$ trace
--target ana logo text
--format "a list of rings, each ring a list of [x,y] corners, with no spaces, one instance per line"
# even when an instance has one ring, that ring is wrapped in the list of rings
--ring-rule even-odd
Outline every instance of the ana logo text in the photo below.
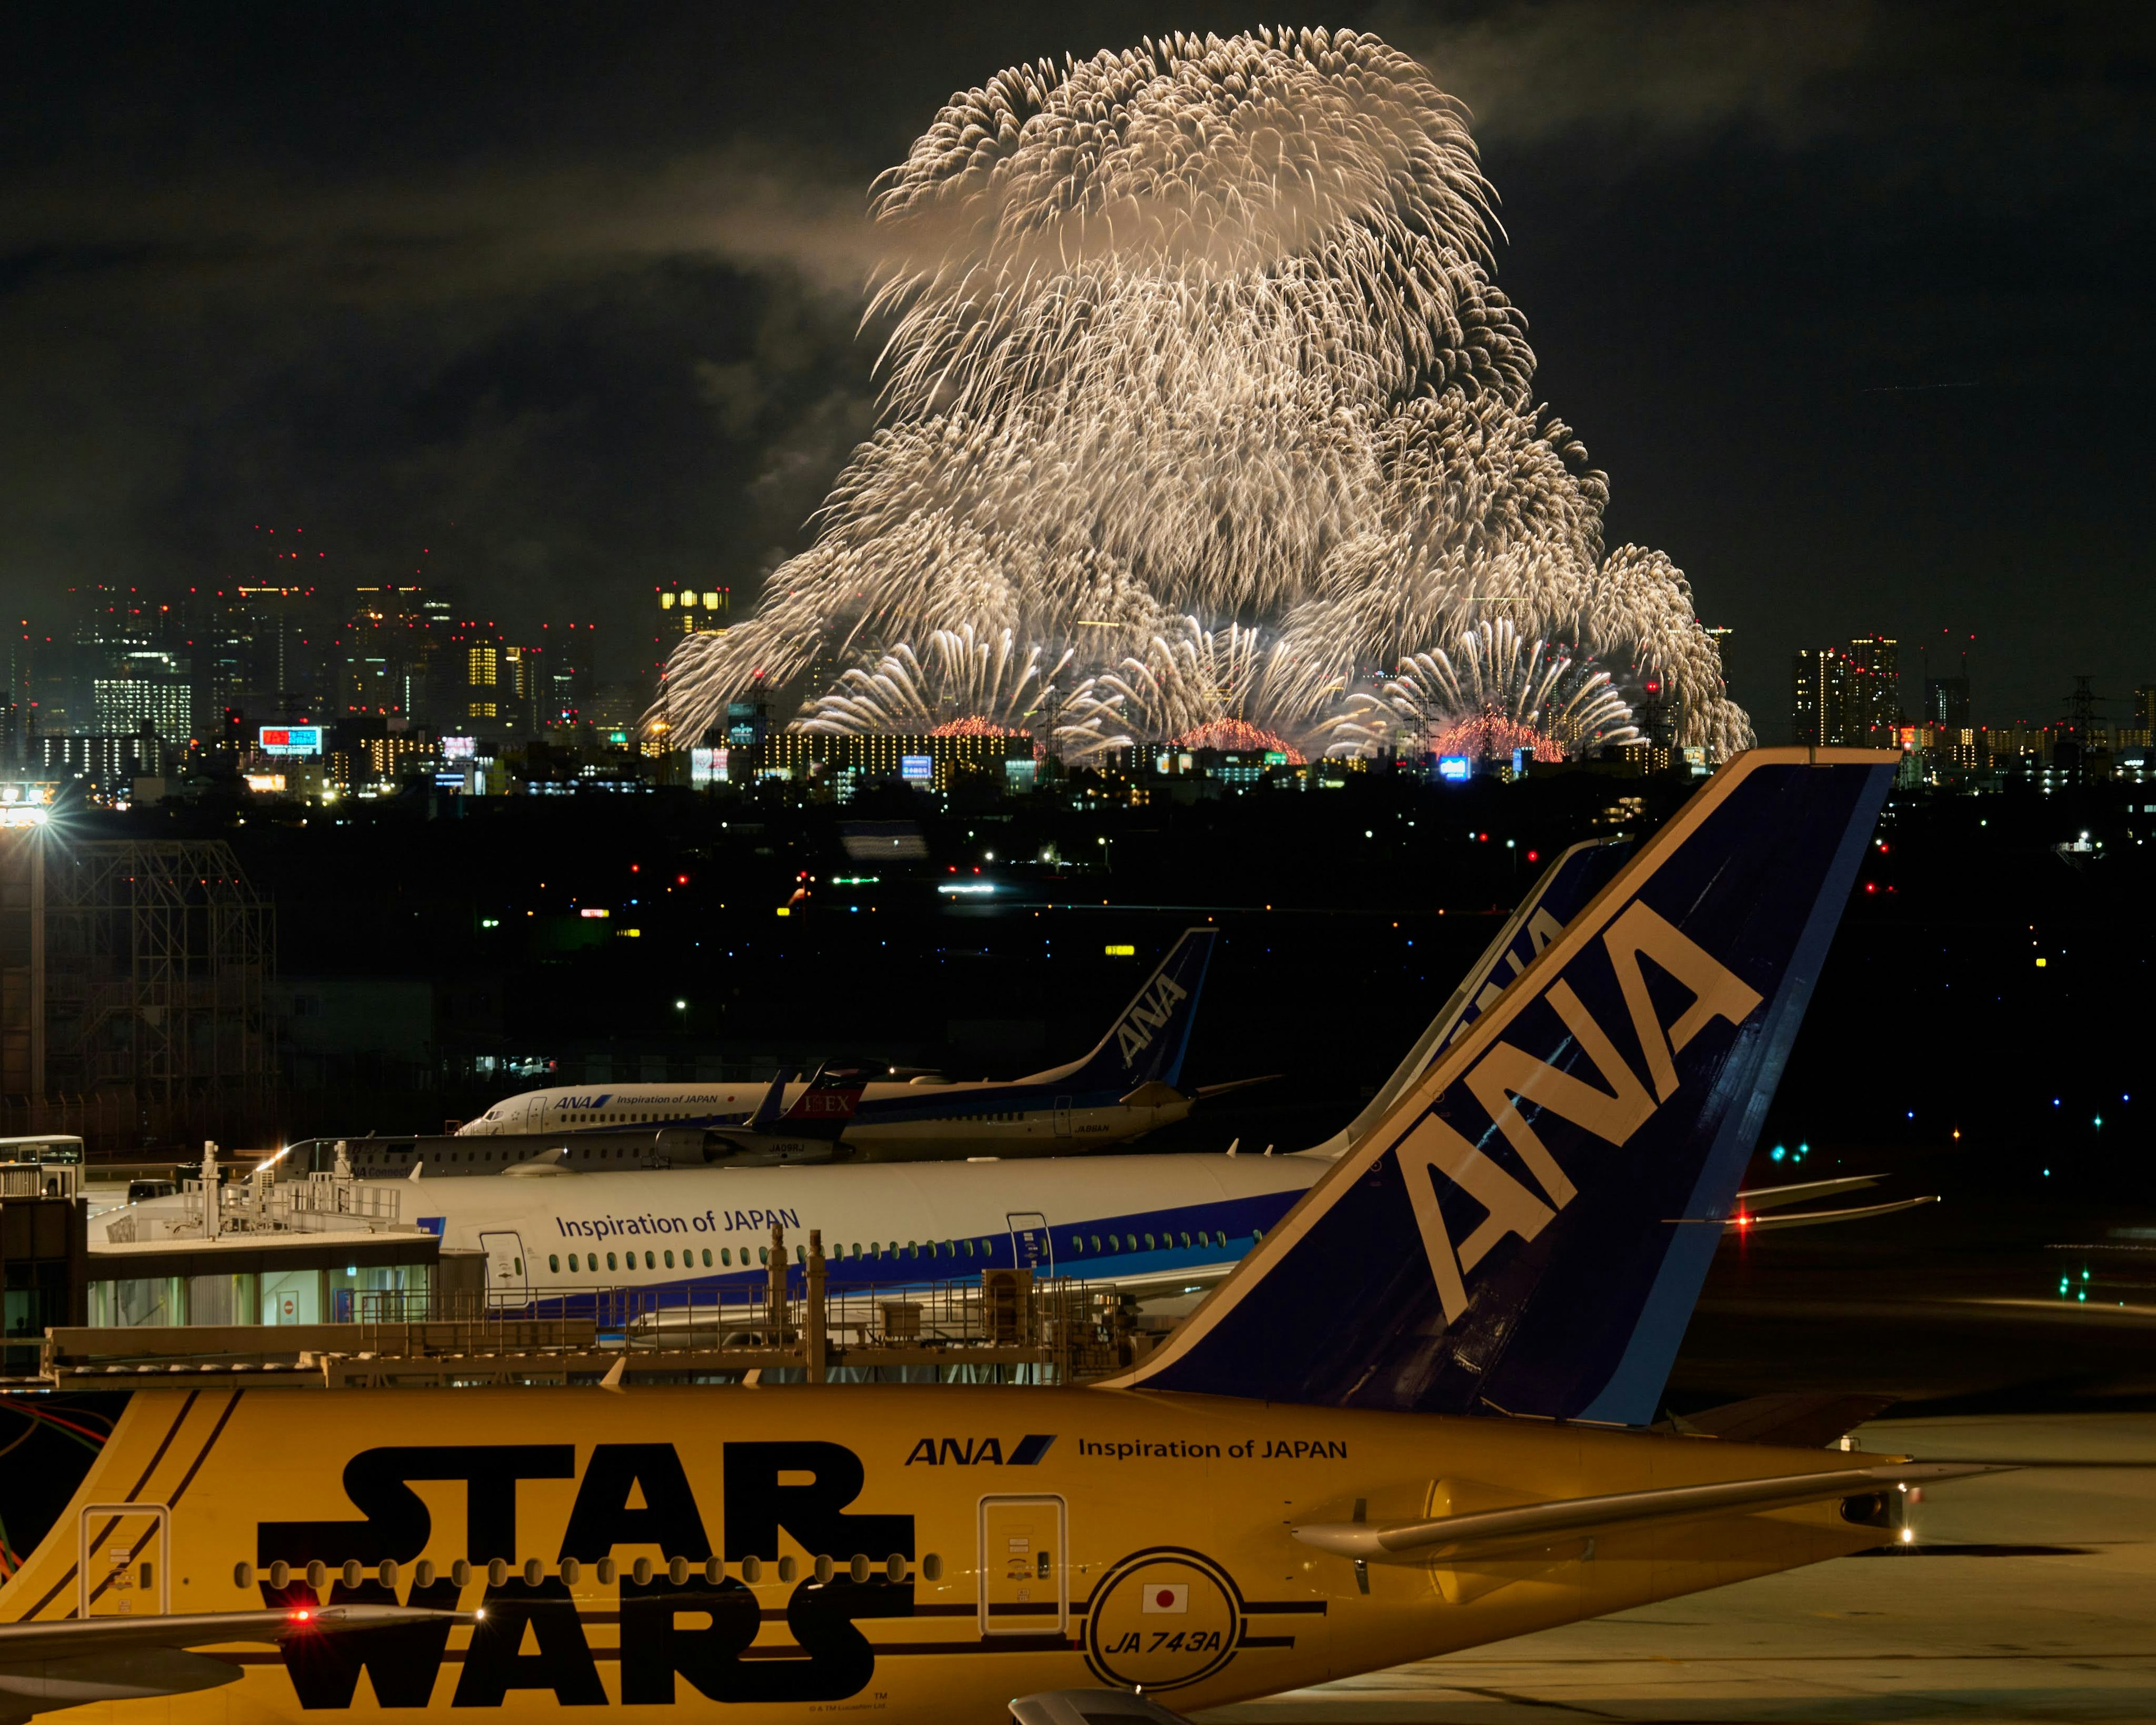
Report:
[[[1166,1025],[1176,1004],[1188,998],[1188,991],[1178,985],[1172,977],[1164,974],[1156,978],[1152,988],[1132,1006],[1115,1030],[1120,1056],[1127,1065],[1149,1046],[1156,1032]]]
[[[1601,1077],[1602,1090],[1501,1040],[1487,1050],[1461,1081],[1534,1178],[1532,1191],[1433,1111],[1424,1114],[1396,1149],[1447,1322],[1455,1322],[1468,1308],[1465,1278],[1507,1234],[1530,1240],[1577,1195],[1575,1185],[1539,1137],[1521,1103],[1567,1121],[1613,1145],[1623,1146],[1679,1088],[1674,1060],[1712,1019],[1740,1026],[1761,1004],[1762,996],[1643,902],[1634,901],[1605,932],[1602,943],[1616,977],[1648,1074],[1644,1083],[1562,976],[1549,983],[1543,997]],[[1430,1174],[1433,1170],[1469,1194],[1485,1213],[1473,1231],[1456,1244],[1447,1231]],[[1643,957],[1691,993],[1691,1004],[1667,1027],[1657,1015],[1640,963]]]
[[[1055,1435],[1028,1435],[1018,1440],[1007,1454],[999,1439],[992,1435],[976,1439],[922,1437],[916,1441],[906,1458],[905,1466],[1033,1466],[1040,1463],[1055,1440]]]

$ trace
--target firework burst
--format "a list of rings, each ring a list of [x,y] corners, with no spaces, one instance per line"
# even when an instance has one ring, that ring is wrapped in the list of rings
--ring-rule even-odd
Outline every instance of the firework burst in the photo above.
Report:
[[[1630,706],[1608,675],[1566,649],[1523,638],[1508,620],[1481,623],[1459,636],[1450,650],[1435,649],[1407,657],[1374,694],[1358,694],[1327,726],[1330,753],[1366,753],[1387,746],[1409,754],[1501,758],[1521,752],[1545,762],[1574,757],[1594,749],[1644,741]]]
[[[803,724],[851,728],[896,717],[947,671],[917,660],[908,641],[1020,642],[1073,678],[1074,747],[1183,736],[1231,716],[1285,732],[1339,717],[1369,667],[1405,661],[1487,619],[1656,670],[1680,699],[1686,737],[1725,751],[1749,739],[1681,573],[1660,553],[1602,547],[1606,483],[1569,429],[1532,403],[1534,361],[1522,317],[1491,280],[1494,202],[1460,107],[1408,56],[1356,32],[1264,31],[1228,38],[1175,35],[1117,54],[1015,68],[954,97],[874,194],[886,257],[870,283],[870,314],[886,321],[884,424],[852,457],[819,514],[816,544],[773,572],[757,614],[726,634],[686,638],[667,668],[675,725],[697,733],[752,680],[790,684],[823,652],[858,665],[803,712]],[[1220,631],[1189,618],[1258,623],[1270,644],[1259,680],[1224,685],[1211,664]]]

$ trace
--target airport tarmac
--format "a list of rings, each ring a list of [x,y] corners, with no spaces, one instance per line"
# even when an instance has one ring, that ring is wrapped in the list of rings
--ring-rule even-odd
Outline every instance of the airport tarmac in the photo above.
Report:
[[[1545,1725],[1558,1719],[1846,1724],[1867,1721],[2074,1722],[2156,1719],[2156,1414],[1992,1415],[1876,1423],[1859,1434],[1865,1449],[1941,1460],[1987,1460],[2020,1463],[2022,1471],[1934,1487],[1916,1513],[1913,1550],[1845,1559],[1201,1716],[1206,1725]]]

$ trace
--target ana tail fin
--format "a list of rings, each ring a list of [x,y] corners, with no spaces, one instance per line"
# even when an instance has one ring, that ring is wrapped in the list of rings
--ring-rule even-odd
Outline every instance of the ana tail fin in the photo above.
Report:
[[[1738,1184],[1892,781],[1897,756],[1869,750],[1755,749],[1728,764],[1662,828],[1361,1142],[1343,1157],[1157,1353],[1117,1384],[1311,1404],[1649,1424],[1722,1230]]]
[[[1569,848],[1551,864],[1395,1070],[1357,1117],[1335,1136],[1300,1154],[1335,1159],[1366,1137],[1468,1025],[1501,996],[1503,991],[1610,880],[1632,847],[1630,839],[1587,840]]]
[[[1120,1098],[1148,1081],[1175,1086],[1179,1076],[1217,931],[1209,927],[1187,930],[1093,1050],[1081,1060],[1021,1080],[1027,1084],[1069,1083],[1074,1090],[1110,1091]]]

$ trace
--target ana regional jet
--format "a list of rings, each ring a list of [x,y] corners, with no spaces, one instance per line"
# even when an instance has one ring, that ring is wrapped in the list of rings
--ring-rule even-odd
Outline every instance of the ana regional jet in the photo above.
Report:
[[[16,1563],[0,1596],[0,1715],[12,1719],[105,1702],[112,1725],[393,1720],[426,1710],[538,1725],[593,1709],[788,1725],[843,1709],[914,1725],[1110,1711],[1133,1689],[1193,1712],[1453,1651],[1864,1549],[1888,1538],[1909,1486],[1984,1469],[1831,1450],[1774,1419],[1691,1422],[1746,1440],[1649,1429],[1719,1230],[1684,1224],[1725,1218],[1896,768],[1885,751],[1763,749],[1724,767],[1318,1181],[1162,1348],[1112,1383],[1058,1389],[857,1384],[323,1391],[160,1389],[0,1399],[24,1432],[0,1492]]]
[[[800,1081],[783,1069],[769,1084],[654,1084],[549,1088],[510,1097],[459,1130],[459,1137],[561,1134],[598,1139],[655,1130],[680,1137],[683,1150],[694,1136],[703,1154],[685,1159],[748,1163],[1060,1155],[1127,1141],[1185,1117],[1195,1101],[1237,1086],[1209,1086],[1187,1096],[1176,1088],[1217,931],[1188,929],[1091,1051],[1079,1060],[1016,1080],[956,1084],[937,1076],[880,1083],[819,1071]],[[555,1157],[559,1165],[580,1169],[604,1166],[567,1142]],[[454,1151],[429,1148],[430,1159],[465,1165]]]

